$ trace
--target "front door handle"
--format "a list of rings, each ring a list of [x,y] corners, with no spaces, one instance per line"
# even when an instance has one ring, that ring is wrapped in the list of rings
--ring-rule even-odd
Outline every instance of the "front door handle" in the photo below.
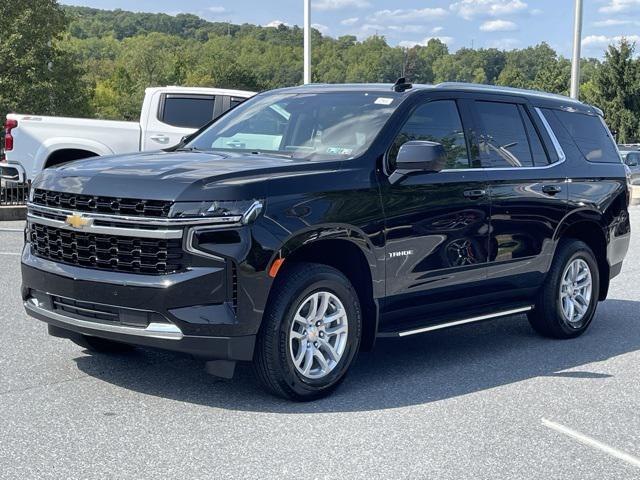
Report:
[[[469,199],[477,199],[486,196],[486,190],[482,189],[478,189],[476,190],[470,190],[464,191],[464,196]]]
[[[154,135],[150,136],[150,139],[155,141],[159,143],[168,143],[170,139],[168,136],[160,134],[156,135]]]
[[[550,185],[544,185],[542,188],[542,192],[549,195],[553,196],[561,192],[562,191],[562,187],[558,185],[552,185],[554,184]]]

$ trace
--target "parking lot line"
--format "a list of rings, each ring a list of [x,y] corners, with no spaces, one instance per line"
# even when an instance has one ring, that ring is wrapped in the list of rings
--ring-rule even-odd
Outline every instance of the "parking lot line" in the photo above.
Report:
[[[0,255],[18,256],[22,255],[21,254],[20,252],[0,252]]]
[[[0,228],[0,232],[12,232],[23,233],[24,231],[23,229],[7,228]]]
[[[542,418],[542,424],[558,432],[566,435],[583,444],[599,450],[623,461],[640,468],[640,459],[620,450],[605,444],[588,436],[552,421]]]

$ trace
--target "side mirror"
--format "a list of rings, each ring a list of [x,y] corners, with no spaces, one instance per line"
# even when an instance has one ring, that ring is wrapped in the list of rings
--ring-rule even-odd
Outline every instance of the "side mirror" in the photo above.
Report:
[[[444,147],[439,143],[428,141],[409,141],[401,146],[396,161],[396,169],[391,175],[389,179],[391,183],[395,183],[411,173],[419,172],[426,173],[435,173],[441,171],[446,166],[447,156]]]

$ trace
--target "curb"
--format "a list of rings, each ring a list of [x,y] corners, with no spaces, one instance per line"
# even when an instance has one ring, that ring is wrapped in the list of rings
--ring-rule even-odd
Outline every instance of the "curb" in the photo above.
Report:
[[[25,220],[26,218],[26,206],[22,205],[16,206],[0,206],[0,221]]]

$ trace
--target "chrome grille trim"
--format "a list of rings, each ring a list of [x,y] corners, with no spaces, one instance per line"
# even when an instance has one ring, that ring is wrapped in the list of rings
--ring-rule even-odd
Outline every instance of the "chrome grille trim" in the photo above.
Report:
[[[107,235],[125,236],[142,238],[163,239],[177,239],[182,238],[183,233],[183,229],[157,230],[150,230],[131,228],[105,226],[92,224],[81,228],[76,228],[60,220],[38,216],[37,213],[30,211],[27,216],[27,220],[30,222],[66,230]]]
[[[215,217],[205,218],[162,218],[112,215],[88,212],[68,210],[58,208],[48,207],[29,202],[27,205],[29,212],[33,214],[39,212],[50,215],[59,216],[78,215],[83,217],[105,222],[117,224],[133,224],[141,226],[164,226],[169,227],[191,225],[226,225],[241,224],[242,216]]]

